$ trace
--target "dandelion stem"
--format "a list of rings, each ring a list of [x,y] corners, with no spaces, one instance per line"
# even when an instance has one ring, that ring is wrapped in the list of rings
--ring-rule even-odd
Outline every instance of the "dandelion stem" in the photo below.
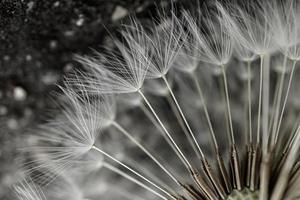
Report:
[[[262,111],[262,127],[263,139],[262,156],[262,160],[260,170],[260,198],[261,200],[270,198],[269,197],[269,189],[272,163],[274,159],[275,150],[275,146],[271,145],[269,149],[269,140],[270,136],[268,133],[269,127],[268,125],[269,121],[268,117],[269,111],[269,78],[270,69],[269,71],[270,65],[270,56],[268,55],[263,55],[265,56],[261,56],[261,79],[263,88],[262,105],[263,110]]]
[[[148,156],[166,173],[174,182],[180,186],[180,184],[176,178],[172,175],[172,173],[163,166],[160,161],[159,161],[139,142],[118,123],[117,122],[113,122],[112,125],[116,128],[130,140],[135,144]]]
[[[174,200],[176,200],[171,194],[147,178],[139,173],[135,170],[130,167],[117,159],[113,157],[109,154],[101,149],[95,146],[92,146],[92,150],[93,149],[99,152],[108,158],[125,168],[142,179],[150,184],[168,196]],[[157,193],[157,195],[161,198],[165,200],[169,200],[167,198]]]
[[[263,74],[262,72],[263,78],[263,87],[262,106],[262,133],[264,138],[263,141],[264,142],[263,146],[265,151],[267,151],[268,145],[268,138],[270,135],[268,134],[269,126],[269,101],[270,81],[270,55],[266,55],[264,56],[263,69]],[[273,149],[272,145],[270,148]]]
[[[164,132],[160,125],[157,121],[153,116],[150,111],[146,108],[144,104],[141,104],[140,107],[141,109],[148,118],[152,123],[159,131],[165,140],[175,153],[177,157],[181,160],[182,163],[186,163],[185,162],[172,143],[169,138]]]
[[[218,76],[219,91],[221,96],[222,104],[223,104],[225,109],[226,109],[226,100],[225,93],[223,88],[225,87],[224,84],[222,75]],[[229,144],[231,143],[230,136],[230,132],[229,125],[228,116],[226,112],[224,112],[224,116],[225,120],[224,124],[226,129],[226,133]]]
[[[223,65],[219,66],[221,67],[223,78],[225,94],[226,100],[227,112],[229,124],[230,130],[230,138],[231,144],[235,144],[235,142],[233,130],[232,119],[230,105],[229,95],[228,88],[227,80],[226,75],[225,66]]]
[[[278,127],[278,122],[280,106],[282,97],[283,88],[285,76],[286,67],[287,63],[287,58],[288,57],[284,56],[283,67],[283,71],[280,78],[278,93],[277,92],[276,101],[277,99],[276,103],[274,115],[274,120],[271,135],[271,144],[273,145],[275,144],[276,136],[276,131]]]
[[[300,124],[300,114],[299,114],[296,119],[295,122],[295,124],[292,129],[291,133],[292,133],[289,138],[288,142],[287,142],[285,147],[283,151],[283,153],[287,153],[289,150],[295,138],[297,132],[298,124]]]
[[[166,98],[176,118],[179,124],[188,140],[188,141],[192,147],[198,158],[201,158],[201,156],[194,142],[193,141],[193,140],[186,127],[185,126],[183,121],[181,117],[180,118],[180,114],[177,109],[175,104],[170,95],[167,95]]]
[[[172,193],[175,193],[174,189],[172,188],[166,183],[162,180],[161,181],[161,177],[157,177],[159,176],[153,174],[153,172],[151,172],[147,167],[149,166],[146,164],[144,165],[140,162],[133,159],[129,157],[127,158],[126,159],[126,163],[130,163],[133,167],[134,165],[136,170],[143,171],[143,174],[155,182],[160,185],[167,190]]]
[[[192,167],[190,163],[185,156],[176,143],[173,138],[168,131],[158,116],[150,103],[146,97],[140,89],[138,92],[142,97],[156,119],[157,120],[164,131],[165,133],[168,137],[180,155],[184,160],[184,163],[183,163],[187,168],[188,170],[192,169]]]
[[[272,129],[274,121],[275,116],[274,116],[276,104],[277,104],[277,100],[278,100],[277,98],[279,90],[279,81],[276,81],[275,92],[273,96],[273,99],[272,110],[271,112],[272,114],[270,118],[270,124],[268,132],[269,130],[269,134],[271,134]],[[276,79],[279,78],[279,75],[275,75],[278,76]]]
[[[259,89],[259,94],[258,105],[257,122],[257,132],[256,134],[257,144],[260,144],[260,137],[261,139],[260,132],[261,115],[262,96],[262,91],[263,85],[262,87],[263,79],[263,67],[264,57],[265,56],[261,55],[260,60],[260,72]]]
[[[167,198],[163,196],[146,185],[133,177],[124,172],[117,168],[112,165],[108,164],[109,163],[104,163],[103,166],[104,167],[113,172],[120,175],[121,176],[129,180],[130,181],[131,181],[145,189],[156,195],[162,199],[167,200]]]
[[[280,129],[282,121],[283,115],[286,105],[289,94],[290,89],[294,73],[295,67],[297,62],[295,59],[293,62],[292,70],[290,74],[287,88],[285,96],[283,105],[280,115],[278,124],[277,129],[275,136],[275,144],[276,142],[277,144],[278,136]]]
[[[195,84],[201,101],[203,105],[205,115],[210,132],[213,142],[214,148],[215,146],[215,150],[217,153],[219,148],[216,138],[212,125],[209,113],[208,112],[208,111],[206,103],[202,90],[199,80],[197,78],[194,73],[191,73],[190,75]]]
[[[252,76],[251,71],[251,61],[248,61],[246,62],[247,66],[247,86],[248,100],[247,105],[248,103],[248,115],[246,114],[247,115],[246,119],[248,122],[246,130],[247,138],[247,144],[246,148],[247,154],[247,165],[246,180],[246,184],[249,188],[251,184],[251,180],[253,180],[255,175],[254,174],[255,169],[254,167],[254,163],[253,163],[256,156],[255,157],[255,152],[253,148],[253,144],[252,125],[252,97],[251,80]],[[247,106],[245,106],[246,108],[244,109],[247,109]],[[248,116],[248,120],[247,118]],[[248,127],[248,131],[247,129]]]
[[[251,144],[253,142],[252,127],[252,98],[251,93],[252,95],[251,82],[251,61],[248,61],[247,64],[247,68],[248,78],[247,83],[248,81],[248,126],[249,132],[248,130],[249,136],[249,143]]]
[[[205,157],[203,152],[193,132],[190,127],[189,123],[188,123],[184,114],[174,94],[165,76],[162,77],[162,78],[164,81],[168,89],[169,90],[173,100],[183,120],[189,132],[192,137],[193,140],[196,145],[198,150],[200,153],[202,158],[204,158]]]
[[[224,87],[226,100],[226,104],[228,119],[230,130],[230,148],[231,146],[230,155],[230,159],[231,166],[230,164],[233,173],[234,181],[235,181],[234,184],[237,189],[240,190],[242,189],[241,175],[239,158],[234,137],[232,119],[230,105],[229,94],[228,89],[228,85],[226,75],[225,66],[223,65],[219,66],[221,67],[223,78]]]

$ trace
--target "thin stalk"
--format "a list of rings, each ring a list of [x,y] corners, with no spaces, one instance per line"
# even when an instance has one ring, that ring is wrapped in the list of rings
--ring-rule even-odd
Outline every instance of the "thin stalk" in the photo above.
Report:
[[[140,186],[148,191],[149,191],[162,199],[167,200],[167,198],[163,196],[143,183],[131,176],[115,167],[107,163],[104,163],[103,166],[104,167],[109,170],[127,179]]]
[[[297,133],[297,129],[300,123],[300,114],[299,114],[296,119],[295,122],[295,124],[292,129],[291,133],[292,133],[287,143],[286,144],[286,145],[283,152],[287,152],[290,148],[292,144],[295,139],[296,133]]]
[[[182,110],[173,92],[165,76],[162,77],[162,78],[164,81],[168,89],[169,90],[173,100],[183,120],[189,132],[192,137],[193,140],[196,145],[198,150],[201,155],[202,159],[203,158],[205,157],[203,152],[193,132],[190,127]]]
[[[230,137],[229,135],[230,141],[230,165],[232,170],[234,181],[234,186],[239,190],[243,189],[242,188],[241,174],[240,167],[240,163],[235,141],[234,137],[232,120],[229,95],[228,88],[228,86],[226,74],[225,67],[224,65],[219,66],[221,67],[223,78],[224,87],[226,100],[226,108],[228,119],[230,131]]]
[[[263,87],[262,106],[262,133],[264,138],[263,142],[264,142],[263,146],[264,146],[266,152],[268,146],[267,142],[269,141],[268,138],[270,136],[268,132],[269,128],[269,100],[270,82],[270,57],[269,55],[265,55],[265,58],[263,64],[264,65],[263,70]],[[270,146],[271,149],[274,149],[272,148],[274,147]]]
[[[271,113],[269,130],[268,129],[269,133],[270,135],[271,133],[274,121],[275,116],[274,116],[276,104],[277,104],[277,100],[278,100],[277,98],[279,90],[279,81],[277,81],[278,78],[279,80],[279,76],[280,75],[276,74],[277,77],[276,78],[275,95],[274,93],[273,98],[274,99],[272,104],[272,108],[271,106],[272,110]]]
[[[275,148],[274,145],[269,146],[268,141],[269,143],[270,136],[268,132],[269,128],[268,124],[269,122],[268,116],[269,114],[269,75],[270,69],[269,71],[270,64],[269,66],[270,57],[264,55],[264,57],[261,57],[262,63],[264,66],[262,70],[263,86],[263,96],[262,109],[263,107],[262,114],[262,128],[263,138],[262,143],[263,141],[262,154],[263,154],[262,159],[260,171],[261,172],[260,179],[261,183],[260,184],[260,199],[268,199],[269,197],[269,188],[271,173],[271,165],[274,159],[275,152]]]
[[[243,111],[244,123],[242,127],[243,127],[242,132],[243,132],[242,137],[243,135],[243,139],[246,139],[246,144],[249,144],[250,139],[249,128],[249,119],[248,121],[249,116],[248,107],[249,107],[248,96],[248,85],[247,81],[242,80],[244,81],[242,81],[243,99]],[[247,99],[245,100],[244,101],[244,97],[245,95]]]
[[[112,125],[128,138],[130,140],[135,144],[148,156],[166,173],[174,182],[180,186],[180,184],[177,179],[173,176],[173,174],[162,165],[161,162],[156,159],[146,148],[129,133],[119,124],[117,122],[113,122]]]
[[[224,103],[224,108],[226,109],[225,103],[226,105],[226,100],[225,93],[223,88],[225,87],[224,84],[222,76],[218,76],[219,90],[221,97],[223,105]],[[227,137],[229,144],[231,143],[230,134],[229,123],[228,116],[226,112],[226,110],[224,113],[225,123],[224,123],[226,130],[226,135],[229,137]]]
[[[294,73],[295,67],[297,62],[295,59],[293,62],[292,70],[290,74],[287,88],[284,100],[283,106],[281,111],[279,120],[277,130],[275,136],[275,143],[277,143],[278,137],[278,136],[280,129],[282,121],[283,115],[286,105],[289,94],[290,89]]]
[[[280,80],[278,94],[276,98],[277,100],[275,108],[274,116],[274,120],[271,135],[271,144],[274,145],[275,145],[276,131],[278,127],[278,123],[279,113],[281,103],[283,88],[285,76],[286,67],[287,63],[287,58],[288,57],[284,56],[283,67],[283,71],[281,75]]]
[[[221,67],[222,73],[223,78],[224,86],[226,101],[227,114],[229,123],[230,133],[230,140],[231,144],[235,144],[234,134],[233,132],[233,128],[231,112],[229,96],[228,87],[227,79],[226,75],[225,66],[223,65],[219,66]]]
[[[148,168],[147,170],[147,166],[142,165],[141,163],[131,158],[126,158],[126,163],[130,163],[132,166],[136,166],[135,168],[140,171],[143,171],[143,174],[152,180],[160,185],[166,189],[170,192],[175,193],[174,189],[172,188],[166,183],[162,180],[161,181],[161,177],[157,177],[159,176],[153,174]]]
[[[210,133],[215,151],[219,169],[221,173],[225,186],[225,188],[229,193],[230,189],[230,188],[227,171],[225,170],[224,163],[219,151],[219,147],[213,128],[208,111],[205,99],[202,90],[199,80],[197,78],[194,73],[190,73],[190,75],[196,86],[198,94],[202,103],[205,115],[210,132]],[[207,174],[211,177],[211,182],[212,180],[213,184],[219,183],[219,181],[214,178],[214,174],[209,171],[211,170],[209,166],[209,165],[206,160],[202,160],[203,165]],[[224,191],[219,190],[218,193],[219,191],[220,196],[224,195]],[[221,189],[221,187],[217,186],[216,189]]]
[[[92,150],[93,149],[99,152],[103,155],[110,159],[111,160],[115,162],[128,170],[142,179],[156,188],[171,198],[171,199],[176,200],[171,194],[147,178],[139,173],[135,170],[130,167],[117,159],[113,157],[109,154],[101,149],[95,146],[92,146]],[[167,198],[157,193],[156,193],[159,197],[165,200],[169,200]]]
[[[138,92],[142,97],[156,119],[159,123],[162,128],[178,152],[183,159],[184,161],[183,165],[184,164],[187,168],[188,170],[192,169],[192,167],[190,163],[185,156],[174,140],[173,138],[168,131],[158,116],[150,103],[146,97],[140,89]]]
[[[262,87],[263,81],[263,67],[264,57],[265,56],[261,55],[260,60],[260,73],[259,90],[259,97],[258,104],[259,102],[258,106],[257,121],[257,130],[256,134],[257,144],[260,144],[261,135],[260,130],[261,116],[261,112],[262,96],[262,91],[263,85]]]
[[[213,128],[208,111],[206,103],[201,86],[201,85],[198,79],[195,75],[194,73],[190,73],[190,75],[195,84],[201,101],[203,105],[204,110],[206,119],[209,127],[211,138],[212,136],[213,145],[215,149],[216,158],[218,163],[219,171],[220,169],[221,174],[224,184],[225,188],[227,191],[228,192],[230,191],[230,187],[228,175],[226,169],[225,169],[223,160],[219,152],[219,146],[217,142],[215,134]],[[206,170],[209,175],[211,177],[215,176],[213,174],[209,174],[210,173],[209,170]],[[215,180],[214,180],[213,182],[219,182]],[[208,166],[208,163],[205,165]]]
[[[248,78],[247,82],[248,88],[248,127],[249,141],[250,145],[253,141],[252,126],[252,98],[251,93],[252,95],[251,80],[251,61],[248,61],[247,64],[247,68]]]
[[[172,149],[176,155],[181,161],[182,163],[186,163],[185,162],[172,143],[168,137],[164,132],[160,125],[157,121],[153,116],[151,112],[146,108],[144,104],[141,104],[140,107],[142,111],[143,111],[146,116],[159,131],[162,136],[168,144]]]
[[[246,186],[250,188],[251,180],[251,172],[253,171],[252,167],[253,159],[251,159],[255,156],[252,156],[254,152],[253,149],[253,145],[252,126],[252,115],[251,111],[252,107],[252,99],[251,92],[252,94],[251,87],[251,61],[247,61],[246,64],[247,64],[246,68],[247,72],[247,80],[245,88],[247,88],[247,98],[245,108],[245,112],[246,116],[245,118],[246,124],[245,128],[246,144],[246,168],[245,172],[246,180]]]
[[[154,116],[161,126],[178,152],[180,154],[184,161],[184,163],[190,174],[193,178],[199,188],[204,190],[208,195],[212,197],[211,199],[217,199],[213,197],[214,195],[214,194],[202,179],[194,169],[190,163],[184,155],[176,143],[163,124],[153,108],[148,100],[141,90],[138,90],[139,93],[143,98],[145,102],[151,111]]]
[[[212,139],[215,150],[217,152],[219,148],[215,134],[213,128],[210,117],[210,115],[209,115],[206,103],[201,86],[197,78],[194,73],[190,73],[190,75],[196,86],[201,102],[202,102],[205,115],[210,132]]]
[[[179,124],[188,140],[189,143],[192,147],[198,158],[201,158],[201,156],[197,149],[197,148],[192,138],[184,124],[184,123],[181,117],[180,118],[180,114],[177,109],[175,104],[170,95],[169,95],[167,96],[166,97],[166,98]]]

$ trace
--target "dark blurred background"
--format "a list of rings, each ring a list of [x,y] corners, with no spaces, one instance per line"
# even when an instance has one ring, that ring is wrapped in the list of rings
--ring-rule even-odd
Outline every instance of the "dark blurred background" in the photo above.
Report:
[[[54,106],[55,96],[50,94],[57,90],[57,84],[61,83],[63,76],[79,66],[73,59],[74,54],[89,54],[94,49],[100,49],[107,44],[107,35],[113,35],[123,22],[128,20],[128,16],[134,14],[141,22],[149,20],[151,16],[155,16],[157,6],[168,8],[170,1],[136,0],[0,0],[0,7],[0,130],[0,199],[6,199],[7,188],[13,183],[17,166],[15,162],[18,144],[24,140],[27,131],[46,119],[47,114]],[[196,6],[194,1],[181,0],[173,3],[177,6]]]

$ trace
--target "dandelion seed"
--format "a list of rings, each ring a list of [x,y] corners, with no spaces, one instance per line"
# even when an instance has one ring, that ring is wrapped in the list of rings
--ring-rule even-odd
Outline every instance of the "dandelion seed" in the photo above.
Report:
[[[145,36],[144,31],[140,29],[138,24],[136,24],[135,29],[129,29],[123,33],[126,43],[126,45],[118,41],[115,42],[121,56],[114,52],[105,55],[105,54],[96,53],[97,58],[77,56],[77,60],[85,66],[88,71],[82,75],[86,78],[82,80],[89,93],[99,94],[100,93],[106,94],[113,93],[131,93],[136,92],[141,89],[148,69],[151,64],[149,50],[145,46]],[[77,81],[70,78],[70,82],[76,83]]]
[[[89,100],[83,90],[83,95],[81,96],[72,89],[69,84],[66,88],[61,88],[65,95],[65,102],[61,104],[62,113],[57,119],[45,125],[43,125],[35,132],[39,133],[37,137],[43,145],[38,145],[22,149],[25,151],[32,151],[37,154],[36,162],[39,163],[37,167],[30,169],[32,162],[27,163],[30,171],[34,171],[38,168],[50,168],[54,173],[54,177],[50,174],[50,180],[55,178],[55,174],[59,174],[67,168],[71,166],[76,160],[80,158],[90,150],[94,144],[97,135],[100,128],[99,118],[94,107]],[[48,159],[43,158],[47,155]]]
[[[159,25],[155,27],[153,33],[149,37],[149,47],[151,48],[153,57],[152,61],[153,63],[148,69],[147,78],[160,78],[166,75],[169,71],[171,67],[173,67],[175,61],[181,49],[183,44],[182,39],[184,33],[182,28],[179,23],[178,19],[173,15],[168,19],[164,19]]]

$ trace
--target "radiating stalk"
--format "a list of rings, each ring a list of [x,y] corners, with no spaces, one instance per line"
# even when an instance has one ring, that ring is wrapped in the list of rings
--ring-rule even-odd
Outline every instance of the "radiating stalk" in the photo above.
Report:
[[[159,176],[153,174],[148,168],[147,170],[147,166],[142,165],[140,162],[133,159],[129,157],[127,157],[125,161],[125,163],[130,163],[133,167],[134,165],[136,170],[137,169],[139,171],[143,171],[143,174],[166,189],[170,192],[175,193],[174,189],[169,186],[165,181],[161,180],[161,177],[157,177]]]
[[[103,155],[110,159],[111,160],[125,168],[142,179],[156,188],[171,198],[171,199],[176,200],[170,193],[159,186],[144,176],[139,173],[135,170],[130,167],[117,159],[113,157],[109,154],[101,149],[95,146],[92,146],[92,150],[93,149],[99,152]],[[158,193],[154,193],[162,199],[167,200],[168,200],[167,198],[162,195]]]
[[[156,159],[148,150],[129,133],[119,124],[117,122],[113,122],[112,126],[113,125],[116,128],[130,140],[135,144],[148,156],[166,173],[179,187],[180,185],[180,184],[177,179],[173,176],[173,174],[162,165],[161,162]]]
[[[115,167],[107,163],[104,163],[103,166],[104,167],[113,172],[129,180],[145,189],[150,192],[161,198],[161,199],[168,200],[168,199],[160,194],[143,183],[131,176]]]
[[[175,104],[183,120],[193,139],[200,153],[202,158],[201,159],[203,168],[209,179],[213,185],[220,197],[223,199],[225,198],[225,192],[222,186],[214,173],[211,169],[205,157],[201,148],[198,143],[192,130],[191,129],[181,108],[166,78],[164,76],[162,77],[168,89],[169,90]]]
[[[188,123],[184,114],[174,94],[165,76],[162,77],[162,78],[164,81],[168,89],[169,90],[173,100],[183,120],[190,134],[191,135],[194,142],[195,143],[198,150],[202,158],[204,158],[205,157],[203,152],[195,136],[195,135],[191,129],[189,123]]]
[[[253,165],[254,159],[256,158],[254,149],[253,144],[252,125],[252,98],[251,79],[251,75],[252,77],[251,70],[251,61],[247,61],[247,79],[248,107],[248,121],[247,126],[248,124],[247,139],[247,145],[246,149],[247,155],[246,176],[246,184],[249,188],[251,184],[251,180],[255,179],[251,176],[254,176],[254,171],[253,167],[256,165]]]
[[[261,135],[260,131],[261,117],[261,113],[262,97],[263,80],[263,69],[264,57],[265,56],[261,55],[260,60],[260,71],[259,88],[259,96],[258,103],[257,120],[257,127],[256,136],[257,142],[255,143],[260,144]]]
[[[162,128],[178,152],[183,159],[184,161],[183,165],[184,164],[189,170],[193,169],[190,163],[185,156],[174,140],[173,138],[168,131],[160,119],[150,103],[146,97],[143,93],[143,92],[139,90],[138,92],[142,97],[156,119],[159,123]]]
[[[226,74],[225,67],[224,65],[220,66],[222,71],[223,80],[224,84],[225,97],[226,101],[226,107],[229,124],[230,132],[230,138],[231,144],[235,144],[235,140],[233,130],[232,118],[231,114],[230,101],[229,97],[228,86]]]
[[[158,130],[161,134],[162,136],[168,144],[172,149],[176,155],[181,161],[182,163],[186,163],[185,162],[174,146],[169,138],[165,133],[158,122],[157,121],[153,116],[151,112],[146,108],[144,104],[140,105],[140,107],[141,109],[147,117]]]
[[[271,134],[272,129],[274,122],[275,115],[274,112],[275,114],[275,109],[277,102],[278,99],[277,98],[279,90],[279,86],[280,82],[279,84],[280,81],[277,81],[278,78],[279,80],[279,75],[276,74],[277,78],[276,76],[276,80],[275,92],[273,96],[273,100],[274,98],[272,105],[272,107],[270,108],[272,108],[270,120],[268,121],[270,121],[269,124],[269,134]]]
[[[217,152],[219,148],[215,134],[213,128],[210,117],[207,107],[206,102],[204,98],[203,92],[200,84],[197,78],[194,73],[191,73],[190,75],[196,86],[201,102],[202,102],[205,115],[210,132],[212,139],[215,150]]]
[[[201,156],[194,142],[193,143],[193,139],[189,133],[186,127],[185,126],[184,122],[181,117],[179,112],[178,111],[174,102],[173,101],[171,96],[169,94],[166,98],[177,120],[185,135],[186,136],[189,143],[192,147],[198,158],[201,159]]]
[[[265,147],[267,147],[268,144],[266,143],[270,137],[268,130],[269,130],[269,101],[270,83],[270,57],[269,55],[265,55],[265,57],[263,65],[264,65],[263,70],[263,87],[262,106],[262,132],[264,136]],[[280,94],[280,98],[281,100],[281,96]],[[272,145],[271,148],[273,148]]]
[[[218,82],[220,86],[219,88],[220,96],[221,94],[222,103],[224,104],[224,108],[226,109],[226,99],[224,89],[225,86],[224,85],[223,77],[221,76],[218,77]],[[229,142],[229,144],[231,143],[230,134],[229,122],[228,115],[225,110],[224,114],[225,121],[224,126],[225,124],[227,138]]]
[[[174,150],[180,159],[181,161],[187,169],[195,181],[196,182],[197,182],[197,178],[195,176],[194,170],[190,164],[186,163],[186,161],[189,162],[183,158],[177,149],[178,149],[178,147],[176,148],[173,143],[175,141],[172,142],[172,137],[164,132],[163,135],[163,136],[167,138],[168,143],[171,143],[170,145]],[[157,117],[154,119],[159,119],[155,113],[153,109],[151,105],[144,95],[143,96],[143,93],[141,94],[144,98],[144,99],[150,110],[152,108],[151,113],[155,116]],[[143,107],[142,108],[142,109],[149,118],[157,126],[157,121],[152,119],[152,115],[149,115],[148,110],[147,108]],[[188,189],[185,184],[181,184],[181,188],[182,186],[186,191],[187,193],[191,194],[189,190]],[[205,183],[197,183],[201,190],[204,186],[205,189]],[[158,129],[161,130],[162,128],[161,124],[158,125],[159,126]],[[181,200],[183,198],[181,198],[177,200]],[[208,193],[210,192],[212,191],[208,191]],[[148,105],[147,103],[148,101]],[[177,198],[179,198],[178,196]]]
[[[243,189],[242,188],[241,171],[239,158],[238,153],[236,146],[233,129],[232,118],[231,114],[230,101],[229,96],[227,79],[226,75],[225,66],[223,65],[219,66],[221,67],[224,85],[225,94],[226,100],[226,107],[230,131],[230,153],[231,165],[230,165],[232,170],[234,181],[234,186],[239,190]]]
[[[247,68],[248,78],[247,82],[248,90],[248,127],[249,141],[250,145],[253,141],[252,128],[252,97],[251,93],[252,95],[251,80],[251,63],[249,60],[247,63]]]
[[[286,67],[287,63],[287,58],[288,57],[284,56],[283,67],[283,71],[281,75],[280,80],[278,92],[276,99],[277,99],[276,106],[275,105],[274,120],[271,135],[271,144],[274,145],[275,145],[276,131],[278,127],[279,112],[281,103],[283,88],[285,76]]]
[[[276,144],[278,139],[278,135],[280,130],[281,125],[283,116],[285,109],[287,101],[289,94],[290,89],[293,77],[295,68],[297,61],[295,60],[294,59],[292,69],[290,74],[287,88],[285,96],[283,105],[280,115],[278,123],[277,130],[275,136],[275,144]]]
[[[199,81],[193,72],[190,75],[195,84],[201,101],[203,105],[205,115],[212,139],[218,164],[219,169],[221,173],[222,178],[224,183],[225,188],[227,192],[230,192],[231,188],[231,186],[229,182],[229,176],[226,169],[225,169],[223,160],[220,154],[219,153],[219,146],[217,142],[216,138],[208,111],[206,103],[201,86]]]
[[[263,135],[262,146],[262,159],[260,173],[260,182],[261,180],[260,187],[260,198],[261,200],[269,198],[269,187],[271,171],[271,163],[273,162],[274,158],[275,151],[275,147],[276,146],[272,145],[269,146],[269,142],[271,138],[269,132],[269,125],[268,127],[269,119],[268,120],[269,112],[269,81],[270,75],[269,77],[270,69],[269,56],[267,55],[261,55],[261,68],[262,72],[261,77],[263,81],[262,84],[263,88],[262,105],[263,110],[262,111],[262,131]]]

